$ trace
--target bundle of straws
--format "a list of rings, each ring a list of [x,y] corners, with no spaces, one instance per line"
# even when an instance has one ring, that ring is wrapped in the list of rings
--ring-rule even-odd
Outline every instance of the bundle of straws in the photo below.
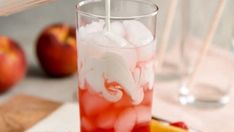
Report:
[[[46,3],[50,1],[53,1],[51,0],[0,0],[0,16],[4,16],[11,15],[11,14],[19,12],[32,7],[40,5],[44,3]]]

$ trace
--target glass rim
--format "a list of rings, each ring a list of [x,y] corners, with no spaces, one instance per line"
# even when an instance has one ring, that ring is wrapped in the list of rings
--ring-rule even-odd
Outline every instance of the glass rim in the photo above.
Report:
[[[153,11],[147,14],[132,16],[122,17],[118,17],[110,16],[110,19],[113,20],[123,20],[136,19],[149,17],[156,16],[158,13],[159,8],[158,8],[157,4],[151,1],[139,0],[127,0],[130,1],[141,2],[146,4],[153,5],[154,9]],[[84,0],[80,2],[76,5],[76,12],[79,14],[94,18],[105,19],[106,17],[107,16],[99,15],[98,15],[91,13],[80,10],[81,7],[90,3],[103,1],[101,0]]]

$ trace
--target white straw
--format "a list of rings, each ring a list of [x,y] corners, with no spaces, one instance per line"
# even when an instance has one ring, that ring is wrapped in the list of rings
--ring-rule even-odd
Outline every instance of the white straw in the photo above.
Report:
[[[172,0],[171,4],[170,4],[167,16],[166,22],[163,33],[161,42],[160,43],[160,47],[158,57],[158,68],[160,68],[163,62],[163,60],[165,56],[165,54],[169,40],[170,35],[173,23],[175,16],[177,6],[178,2],[178,0]]]
[[[110,0],[105,0],[105,4],[106,16],[106,24],[107,30],[109,33],[110,29],[110,12],[111,14],[110,5]]]
[[[188,81],[188,87],[192,86],[193,84],[194,78],[196,75],[203,59],[207,52],[210,45],[211,44],[216,31],[222,15],[225,5],[225,0],[220,0],[218,4],[212,20],[210,25],[209,30],[204,42],[204,47],[202,47],[202,48],[199,55],[197,60],[195,64],[195,67]]]

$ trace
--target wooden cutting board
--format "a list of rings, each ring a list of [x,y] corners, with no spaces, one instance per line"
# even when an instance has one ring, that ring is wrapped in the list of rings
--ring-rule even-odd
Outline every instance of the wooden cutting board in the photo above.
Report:
[[[62,103],[53,101],[51,101],[36,97],[25,95],[18,95],[13,97],[3,104],[0,105],[0,132],[22,132],[31,127],[39,121],[47,116],[54,111],[60,106],[62,105]]]

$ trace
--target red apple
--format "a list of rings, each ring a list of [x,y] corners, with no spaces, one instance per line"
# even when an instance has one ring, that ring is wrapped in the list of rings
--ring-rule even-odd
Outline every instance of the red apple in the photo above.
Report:
[[[9,89],[24,77],[26,72],[26,59],[23,51],[18,44],[18,43],[11,39],[5,36],[1,36],[0,34],[0,93],[7,91]]]
[[[57,24],[51,25],[44,29],[38,39],[37,44],[36,51],[39,62],[42,67],[47,74],[54,77],[62,77],[70,75],[76,72],[77,68],[77,58],[76,41],[75,28],[71,26],[69,26],[65,24],[59,23],[61,24]]]

